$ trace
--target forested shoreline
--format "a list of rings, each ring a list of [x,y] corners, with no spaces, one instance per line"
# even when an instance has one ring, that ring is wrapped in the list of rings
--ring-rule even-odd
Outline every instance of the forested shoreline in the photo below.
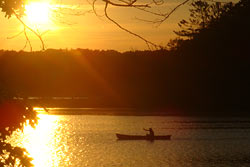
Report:
[[[177,55],[170,51],[165,50],[151,51],[135,51],[121,53],[114,51],[103,51],[83,49],[69,50],[53,50],[51,49],[44,52],[26,52],[4,51],[0,51],[0,75],[2,87],[8,87],[9,90],[15,90],[14,95],[21,97],[44,97],[46,104],[55,107],[63,106],[76,107],[119,107],[152,108],[171,110],[183,113],[211,114],[241,113],[245,113],[249,112],[248,97],[249,80],[247,76],[249,73],[249,58],[245,56],[234,55],[230,55],[203,57],[199,59],[195,56],[193,58],[183,55]],[[55,101],[57,106],[53,106],[53,102],[47,99],[54,96],[59,97],[69,96],[70,97],[88,97],[83,100],[67,101],[59,100]]]

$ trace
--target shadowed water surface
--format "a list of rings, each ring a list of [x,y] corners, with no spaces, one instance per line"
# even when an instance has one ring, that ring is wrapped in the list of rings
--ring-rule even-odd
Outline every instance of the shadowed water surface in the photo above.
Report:
[[[39,125],[34,129],[26,127],[23,134],[19,133],[12,137],[12,142],[25,147],[34,159],[33,162],[36,167],[64,166],[85,167],[143,167],[185,167],[198,166],[219,167],[250,166],[250,119],[244,118],[209,118],[187,117],[170,117],[148,116],[107,116],[73,115],[40,115]],[[135,134],[146,134],[142,129],[152,127],[157,135],[161,135],[172,134],[172,140],[168,141],[118,141],[114,133]]]

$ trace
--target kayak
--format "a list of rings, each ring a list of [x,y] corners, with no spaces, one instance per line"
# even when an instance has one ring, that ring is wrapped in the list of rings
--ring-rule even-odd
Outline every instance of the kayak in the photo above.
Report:
[[[116,135],[119,141],[120,140],[169,140],[171,139],[171,135],[154,136],[144,135],[130,135],[120,134],[116,133]]]

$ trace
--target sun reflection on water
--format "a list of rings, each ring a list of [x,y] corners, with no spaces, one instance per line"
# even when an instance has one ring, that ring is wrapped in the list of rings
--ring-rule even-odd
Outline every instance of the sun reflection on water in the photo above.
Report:
[[[41,114],[38,115],[39,119],[39,123],[34,130],[31,126],[26,126],[22,134],[19,134],[15,136],[15,141],[17,145],[26,148],[30,155],[33,159],[32,163],[33,163],[35,167],[42,167],[59,166],[60,164],[61,159],[64,159],[65,157],[63,150],[65,150],[66,145],[61,142],[61,136],[60,132],[61,126],[58,122],[59,120],[57,116]],[[19,144],[22,143],[21,145]]]

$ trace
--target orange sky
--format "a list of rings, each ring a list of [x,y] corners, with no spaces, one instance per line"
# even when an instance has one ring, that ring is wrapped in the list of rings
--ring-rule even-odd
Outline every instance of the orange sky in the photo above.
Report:
[[[66,0],[62,0],[60,6],[68,8],[73,8],[74,10],[63,11],[64,14],[57,12],[51,12],[49,15],[50,21],[39,25],[39,21],[36,23],[28,23],[33,29],[37,30],[41,33],[46,32],[43,36],[46,48],[65,49],[85,48],[94,49],[112,49],[120,51],[137,50],[142,50],[147,49],[147,45],[141,40],[123,31],[104,17],[97,17],[94,13],[89,13],[79,16],[72,16],[72,11],[75,13],[87,11],[91,9],[91,6],[84,0],[76,0],[72,1]],[[187,10],[187,5],[182,7],[176,12],[165,22],[160,27],[156,27],[152,24],[137,20],[136,17],[146,19],[152,18],[147,14],[139,12],[134,9],[122,8],[109,8],[109,15],[125,27],[132,31],[141,35],[147,39],[158,44],[166,45],[169,39],[175,37],[173,30],[177,28],[177,24],[180,19],[188,15]],[[14,17],[7,20],[2,12],[0,15],[0,49],[9,50],[21,50],[25,44],[25,36],[22,34],[14,38],[8,39],[22,31],[22,26]],[[163,11],[169,11],[176,5],[183,1],[177,0],[170,0],[165,2],[165,5],[160,9]],[[32,44],[33,50],[41,50],[41,45],[38,39],[30,33],[28,33]],[[48,3],[52,5],[58,5],[59,1],[51,0],[36,0],[36,2]],[[100,15],[103,15],[103,10],[104,6],[101,4],[97,4],[97,10]],[[29,46],[25,50],[29,51]]]

